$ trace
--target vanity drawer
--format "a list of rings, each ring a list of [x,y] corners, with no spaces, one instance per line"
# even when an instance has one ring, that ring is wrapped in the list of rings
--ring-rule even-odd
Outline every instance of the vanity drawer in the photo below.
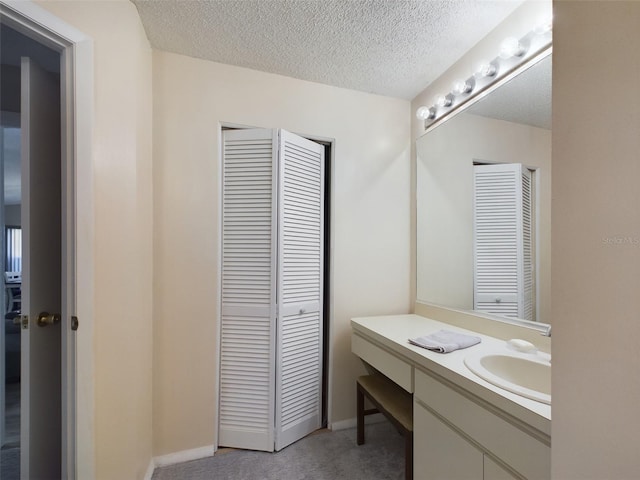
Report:
[[[415,400],[437,414],[457,430],[479,445],[483,451],[499,459],[526,478],[544,479],[550,477],[550,440],[541,433],[527,432],[496,411],[491,411],[460,392],[453,389],[421,371],[415,370]]]
[[[413,394],[413,367],[407,363],[386,350],[372,343],[366,339],[355,333],[352,336],[352,352],[393,381],[407,391]]]

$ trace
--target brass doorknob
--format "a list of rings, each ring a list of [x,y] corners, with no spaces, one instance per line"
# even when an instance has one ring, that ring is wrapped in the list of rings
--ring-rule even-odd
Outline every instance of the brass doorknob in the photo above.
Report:
[[[37,326],[43,327],[56,324],[60,322],[61,318],[60,314],[50,314],[46,312],[41,312],[38,317],[37,322]]]

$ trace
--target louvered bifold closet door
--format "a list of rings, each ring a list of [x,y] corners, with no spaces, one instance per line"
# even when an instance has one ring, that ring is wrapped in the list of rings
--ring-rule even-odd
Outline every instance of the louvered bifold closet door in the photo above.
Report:
[[[521,317],[522,252],[521,175],[521,164],[500,164],[498,165],[474,165],[474,310],[512,317]]]
[[[535,257],[534,253],[535,249],[535,226],[534,215],[532,175],[528,168],[523,167],[521,173],[522,182],[521,186],[522,190],[521,198],[522,218],[522,240],[523,262],[522,267],[523,271],[522,276],[522,296],[523,302],[519,317],[526,320],[535,320],[534,308],[535,300],[534,294],[535,290],[535,285],[534,265]]]
[[[276,451],[321,427],[322,365],[323,227],[324,148],[320,145],[285,131],[280,131],[279,203],[279,251],[278,302],[279,306],[276,390]]]
[[[276,195],[277,137],[272,130],[253,130],[231,130],[223,132],[222,276],[221,295],[222,306],[221,329],[219,425],[219,446],[273,451],[275,351],[276,249],[277,243],[275,199]]]

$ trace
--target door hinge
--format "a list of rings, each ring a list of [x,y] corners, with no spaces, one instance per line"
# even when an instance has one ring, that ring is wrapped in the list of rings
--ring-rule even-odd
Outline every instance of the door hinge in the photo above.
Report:
[[[71,330],[73,331],[77,331],[79,326],[79,321],[77,316],[71,316]]]

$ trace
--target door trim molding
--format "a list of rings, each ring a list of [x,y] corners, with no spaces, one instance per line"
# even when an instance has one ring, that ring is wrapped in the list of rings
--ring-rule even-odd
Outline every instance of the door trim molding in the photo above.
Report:
[[[61,53],[61,110],[63,178],[64,197],[63,216],[66,224],[63,228],[63,269],[66,273],[66,300],[68,316],[63,321],[63,406],[63,430],[65,457],[62,462],[63,479],[93,478],[95,474],[94,429],[94,368],[93,345],[94,285],[94,233],[93,220],[94,204],[92,147],[94,86],[93,73],[93,40],[43,8],[30,1],[0,0],[0,12],[3,22],[27,36]],[[76,315],[80,320],[80,329],[74,333],[68,327],[69,315]]]

